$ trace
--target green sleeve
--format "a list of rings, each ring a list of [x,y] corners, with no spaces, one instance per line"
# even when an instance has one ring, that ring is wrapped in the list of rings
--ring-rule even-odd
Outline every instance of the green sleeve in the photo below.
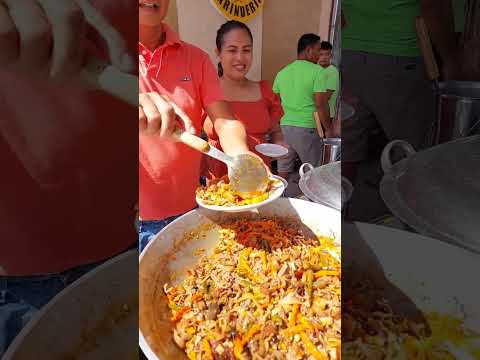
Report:
[[[328,73],[326,77],[325,84],[326,91],[327,90],[338,91],[339,85],[339,74],[338,70],[335,68],[328,72]]]
[[[317,69],[315,71],[315,76],[313,90],[314,93],[321,92],[325,92],[326,90],[326,74],[323,68],[321,68],[319,64]]]

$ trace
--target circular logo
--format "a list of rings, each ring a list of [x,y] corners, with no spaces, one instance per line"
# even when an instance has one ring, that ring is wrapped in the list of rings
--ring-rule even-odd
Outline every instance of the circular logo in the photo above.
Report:
[[[228,19],[240,21],[245,23],[252,19],[259,14],[263,7],[264,0],[210,0],[215,7],[222,15]]]

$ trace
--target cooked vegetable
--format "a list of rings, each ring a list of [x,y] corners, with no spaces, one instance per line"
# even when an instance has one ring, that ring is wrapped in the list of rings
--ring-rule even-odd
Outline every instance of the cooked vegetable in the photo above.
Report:
[[[332,239],[306,236],[296,226],[280,219],[259,219],[227,222],[221,225],[220,240],[210,256],[202,255],[197,265],[179,285],[174,287],[164,286],[167,296],[175,307],[171,306],[174,315],[183,314],[175,324],[176,334],[185,334],[184,349],[188,356],[199,360],[210,358],[210,354],[216,359],[275,359],[279,358],[339,360],[340,332],[340,278],[339,247],[332,247]],[[309,266],[311,260],[322,265],[321,270],[333,272],[318,277]],[[267,240],[271,251],[265,250],[263,244]],[[188,311],[182,310],[188,307],[192,308]]]
[[[326,354],[319,351],[310,339],[304,332],[300,332],[300,335],[303,343],[308,353],[313,356],[315,360],[328,360],[328,356]]]
[[[227,207],[247,205],[258,203],[264,201],[269,197],[275,186],[281,183],[278,179],[270,179],[265,192],[257,192],[246,195],[245,193],[241,195],[235,192],[230,185],[227,178],[221,178],[218,182],[205,186],[199,187],[196,191],[196,195],[201,201],[207,205],[227,206]]]

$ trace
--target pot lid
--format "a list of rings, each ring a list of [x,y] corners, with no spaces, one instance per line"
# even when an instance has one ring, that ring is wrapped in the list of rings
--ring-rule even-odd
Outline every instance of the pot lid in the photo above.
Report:
[[[388,207],[394,215],[421,234],[436,238],[480,253],[480,171],[480,136],[472,136],[445,143],[417,153],[409,144],[402,141],[394,141],[387,145],[382,154],[382,166],[385,173],[380,186],[381,195]],[[401,149],[409,155],[405,158],[392,166],[389,157],[393,148]]]
[[[299,183],[300,188],[305,195],[314,202],[328,206],[337,210],[341,210],[342,206],[342,182],[340,161],[337,161],[315,168],[311,165],[307,163],[302,165],[300,169],[300,175],[301,177]],[[305,170],[309,167],[309,171]]]

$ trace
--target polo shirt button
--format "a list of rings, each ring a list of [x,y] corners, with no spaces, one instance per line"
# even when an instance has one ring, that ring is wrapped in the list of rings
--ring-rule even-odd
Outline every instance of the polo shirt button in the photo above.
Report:
[[[142,53],[142,55],[145,55],[143,56],[147,55],[147,51],[145,50],[143,50]]]

